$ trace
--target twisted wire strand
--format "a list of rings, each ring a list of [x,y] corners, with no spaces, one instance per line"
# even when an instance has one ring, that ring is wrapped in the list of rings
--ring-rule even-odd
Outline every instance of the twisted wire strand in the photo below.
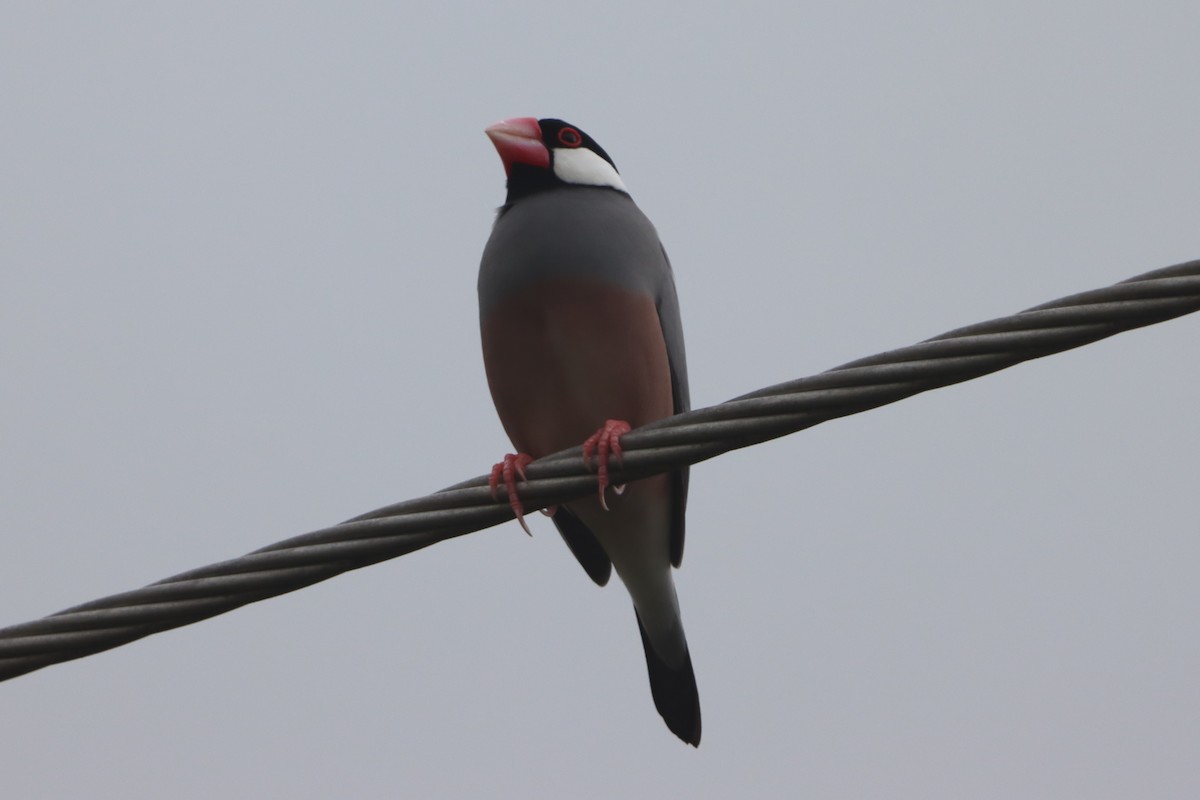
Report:
[[[851,362],[826,372],[765,388],[723,403],[659,421],[623,435],[624,461],[611,473],[614,484],[634,480],[811,427],[822,422],[872,409],[922,392],[979,377],[1025,361],[1070,349],[1119,333],[1200,310],[1200,262],[1196,260],[1144,274],[1108,287],[1076,294],[1005,317],[961,328],[916,344]],[[336,525],[277,542],[241,557],[194,569],[138,589],[91,601],[44,618],[0,629],[0,680],[112,648],[163,630],[179,627],[511,519],[509,505],[493,500],[483,475],[430,495],[381,508]],[[531,463],[520,494],[529,510],[565,502],[595,491],[595,480],[576,446]]]

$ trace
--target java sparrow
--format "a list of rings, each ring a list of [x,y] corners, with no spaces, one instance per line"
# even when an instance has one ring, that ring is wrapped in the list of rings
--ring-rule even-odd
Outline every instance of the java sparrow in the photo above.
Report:
[[[671,267],[654,227],[634,203],[607,152],[581,129],[558,119],[517,118],[486,128],[507,173],[507,193],[482,256],[478,284],[482,346],[489,388],[503,426],[517,451],[492,468],[492,491],[503,490],[523,526],[517,479],[531,460],[584,442],[585,461],[596,456],[600,493],[553,509],[551,519],[586,572],[597,584],[606,585],[614,566],[632,597],[647,662],[653,700],[671,732],[696,747],[702,734],[699,699],[671,572],[680,565],[683,551],[688,473],[687,468],[609,489],[608,456],[620,457],[620,436],[630,429],[690,408],[681,320]]]

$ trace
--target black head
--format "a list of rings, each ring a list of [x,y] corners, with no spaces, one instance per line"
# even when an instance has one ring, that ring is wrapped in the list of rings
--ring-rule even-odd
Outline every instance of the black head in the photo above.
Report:
[[[486,129],[504,164],[508,177],[508,192],[507,203],[511,204],[522,197],[542,191],[570,186],[606,187],[623,192],[627,191],[610,156],[593,138],[576,126],[559,119],[516,118],[498,123]]]

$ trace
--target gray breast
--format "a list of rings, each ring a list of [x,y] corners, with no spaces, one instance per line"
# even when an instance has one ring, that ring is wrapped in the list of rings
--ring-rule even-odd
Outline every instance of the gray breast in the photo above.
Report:
[[[670,272],[655,229],[628,195],[608,188],[570,187],[525,197],[498,217],[482,257],[478,284],[481,314],[486,314],[491,305],[534,281],[578,279],[608,283],[660,298],[663,284],[670,281]]]

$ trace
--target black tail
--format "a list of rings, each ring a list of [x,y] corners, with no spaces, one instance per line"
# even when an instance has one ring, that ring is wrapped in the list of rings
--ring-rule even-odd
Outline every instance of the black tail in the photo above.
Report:
[[[653,649],[639,617],[638,624],[646,658],[652,695],[657,709],[670,730],[683,741],[697,748],[701,737],[701,718],[699,698],[690,655],[685,653],[685,661],[681,667],[673,669],[666,664]]]

